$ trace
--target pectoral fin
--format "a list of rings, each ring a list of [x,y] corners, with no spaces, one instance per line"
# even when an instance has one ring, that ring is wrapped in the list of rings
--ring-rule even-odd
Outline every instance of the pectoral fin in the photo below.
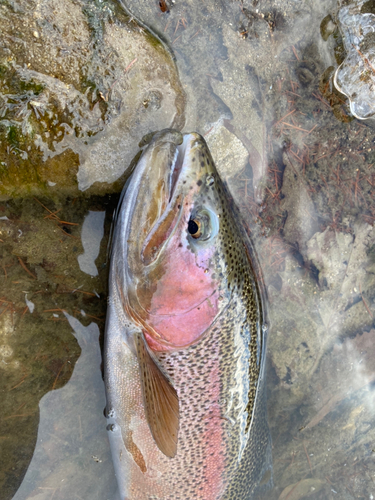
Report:
[[[137,354],[139,363],[141,380],[146,417],[150,428],[151,433],[160,451],[170,458],[174,457],[177,451],[177,444],[179,424],[179,402],[177,392],[160,369],[150,353],[145,341],[143,335],[139,335],[136,341]]]

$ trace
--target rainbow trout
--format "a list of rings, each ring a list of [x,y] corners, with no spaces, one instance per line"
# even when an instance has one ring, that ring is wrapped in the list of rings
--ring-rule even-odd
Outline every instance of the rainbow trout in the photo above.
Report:
[[[127,187],[123,192],[114,234],[111,261],[105,351],[105,380],[107,399],[108,432],[121,500],[243,500],[256,498],[272,484],[271,446],[266,416],[264,370],[265,358],[265,329],[261,297],[253,268],[250,242],[238,223],[205,141],[197,133],[185,134],[172,130],[164,130],[153,135],[143,152]]]

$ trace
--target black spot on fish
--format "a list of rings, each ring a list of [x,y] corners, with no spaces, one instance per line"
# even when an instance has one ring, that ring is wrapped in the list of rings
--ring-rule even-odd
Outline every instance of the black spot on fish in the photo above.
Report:
[[[201,167],[204,167],[204,161],[201,162]]]
[[[202,185],[202,181],[200,178],[197,182],[197,185],[200,186]]]

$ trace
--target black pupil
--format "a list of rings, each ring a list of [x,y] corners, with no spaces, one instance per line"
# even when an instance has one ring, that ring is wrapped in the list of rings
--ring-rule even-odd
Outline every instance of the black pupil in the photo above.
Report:
[[[193,235],[197,233],[199,229],[199,228],[197,224],[194,220],[189,220],[188,225],[188,230],[191,235]]]

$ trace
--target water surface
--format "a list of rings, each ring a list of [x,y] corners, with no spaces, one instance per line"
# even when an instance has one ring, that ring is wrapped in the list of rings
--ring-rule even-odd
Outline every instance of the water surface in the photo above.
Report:
[[[344,43],[336,27],[339,4],[336,0],[238,1],[192,0],[169,2],[169,12],[162,12],[158,2],[122,0],[122,5],[111,2],[75,2],[75,22],[89,23],[86,43],[90,53],[81,52],[83,42],[64,30],[74,17],[68,0],[48,11],[42,1],[36,15],[25,9],[31,37],[24,42],[31,57],[13,68],[30,86],[9,88],[9,58],[18,54],[9,44],[1,49],[4,82],[1,90],[2,121],[2,163],[20,170],[18,182],[13,176],[3,194],[1,229],[1,378],[5,400],[0,437],[1,499],[112,499],[115,481],[106,438],[100,350],[106,299],[106,252],[111,216],[118,197],[104,194],[118,192],[125,178],[121,176],[137,150],[137,140],[160,124],[198,131],[205,136],[223,178],[227,181],[252,235],[259,256],[266,288],[270,325],[267,366],[269,420],[273,441],[274,489],[265,495],[265,499],[371,499],[375,494],[374,446],[375,302],[375,204],[375,152],[373,123],[352,118],[346,97],[335,90],[331,79],[345,56]],[[52,40],[54,18],[66,40],[59,53],[60,73],[42,58],[35,31]],[[33,109],[47,105],[56,94],[69,105],[56,104],[57,122],[38,117]],[[159,54],[153,82],[143,69],[151,58],[147,43]],[[0,8],[10,18],[26,7],[23,2],[0,2]],[[106,211],[103,240],[95,223],[90,233],[90,218]],[[79,51],[87,58],[82,75],[73,63]],[[33,70],[45,76],[24,73],[32,56],[41,60]],[[41,167],[32,179],[21,170],[30,171],[30,160]],[[327,34],[320,25],[329,15],[333,28]],[[21,43],[20,28],[14,25],[13,44]],[[148,39],[133,45],[128,41],[146,34]],[[59,81],[71,86],[68,94],[63,94]],[[24,108],[13,96],[23,93]],[[140,105],[130,107],[129,96]],[[128,155],[119,167],[122,151]],[[58,135],[63,121],[65,134]],[[32,313],[27,299],[36,306]],[[35,132],[28,135],[27,123]]]

